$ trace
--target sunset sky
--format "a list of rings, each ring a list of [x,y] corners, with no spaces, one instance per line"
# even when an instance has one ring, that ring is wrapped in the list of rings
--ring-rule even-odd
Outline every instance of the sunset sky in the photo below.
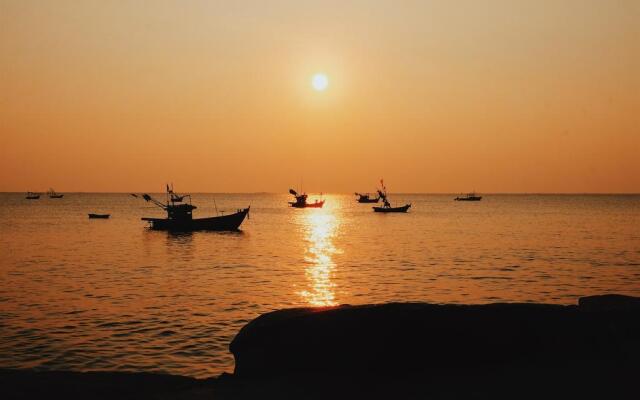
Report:
[[[640,192],[640,1],[475,1],[54,1],[0,0],[0,191],[43,191],[52,186],[58,191],[160,191],[165,182],[174,182],[179,191],[246,192],[284,192],[303,181],[307,192],[372,191],[381,176],[393,192]],[[322,72],[329,80],[325,91],[314,90],[311,77]]]

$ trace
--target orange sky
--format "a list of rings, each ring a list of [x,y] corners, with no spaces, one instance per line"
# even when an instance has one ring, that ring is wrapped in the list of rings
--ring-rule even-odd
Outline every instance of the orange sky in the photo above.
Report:
[[[475,189],[482,192],[640,192],[640,2],[636,1],[292,1],[50,1],[0,0],[0,191],[45,190],[52,185],[59,191],[160,191],[167,180],[181,191],[250,192],[283,192],[303,179],[307,191],[342,192],[371,191],[381,176],[393,192],[459,192]],[[325,71],[331,82],[326,92],[315,92],[309,84],[312,74]]]

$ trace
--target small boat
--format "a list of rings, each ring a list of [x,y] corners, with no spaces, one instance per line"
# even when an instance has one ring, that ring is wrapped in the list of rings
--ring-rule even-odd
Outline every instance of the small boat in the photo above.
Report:
[[[458,201],[480,201],[482,198],[482,196],[478,196],[475,192],[470,192],[472,193],[468,193],[463,197],[457,197],[453,200]]]
[[[154,204],[167,212],[167,218],[159,218],[143,217],[142,220],[149,222],[151,230],[164,230],[176,232],[187,232],[199,230],[220,231],[237,231],[242,223],[249,213],[250,207],[239,209],[234,213],[226,215],[221,215],[205,218],[193,218],[192,211],[198,207],[191,204],[191,195],[178,195],[173,192],[173,187],[167,186],[167,198],[165,203],[157,200],[147,194],[142,195],[143,199]],[[182,203],[184,198],[188,198],[188,202]]]
[[[383,202],[383,207],[372,207],[374,212],[385,213],[406,213],[411,206],[411,204],[407,204],[403,206],[397,207],[392,207],[389,201],[388,201],[386,188],[384,184],[382,178],[380,181],[381,185],[381,189],[377,190],[379,197]]]
[[[101,214],[89,213],[88,215],[89,219],[108,219],[110,216],[110,214]]]
[[[27,192],[25,199],[32,200],[38,199],[40,198],[40,194],[39,193],[31,192]]]
[[[369,193],[362,194],[356,192],[355,195],[358,196],[357,202],[360,203],[376,203],[380,200],[379,196],[375,198],[371,198]]]
[[[399,207],[390,207],[392,206],[386,207],[373,207],[374,211],[374,212],[389,213],[395,212],[398,213],[403,212],[401,213],[406,213],[411,206],[411,204],[406,204],[406,205]]]
[[[50,199],[51,198],[56,198],[54,199],[63,198],[64,196],[64,194],[59,194],[55,192],[53,188],[50,188],[48,192],[47,193]]]
[[[290,188],[289,193],[295,197],[296,201],[294,202],[289,202],[290,206],[296,208],[322,208],[326,200],[320,200],[320,201],[316,199],[314,203],[308,203],[307,200],[308,197],[307,194],[299,194],[294,190]]]

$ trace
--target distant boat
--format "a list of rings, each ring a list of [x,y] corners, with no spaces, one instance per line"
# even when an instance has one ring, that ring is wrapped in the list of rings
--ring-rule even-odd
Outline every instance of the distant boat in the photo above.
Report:
[[[396,207],[392,207],[388,200],[387,195],[386,187],[382,179],[380,181],[381,185],[381,189],[377,191],[379,196],[383,201],[383,207],[372,207],[374,212],[385,213],[406,213],[411,206],[411,204],[407,204],[403,206]]]
[[[318,201],[317,198],[314,203],[308,203],[307,200],[308,197],[307,194],[299,194],[294,190],[290,188],[289,193],[295,197],[296,201],[294,202],[289,202],[290,206],[296,208],[322,208],[325,202],[325,200]]]
[[[48,192],[47,193],[50,199],[51,198],[63,198],[64,196],[64,194],[59,194],[55,192],[53,188],[50,188]]]
[[[411,206],[411,204],[406,204],[406,205],[398,207],[390,207],[392,206],[386,207],[373,207],[374,211],[374,212],[387,213],[398,213],[403,212],[401,213],[406,213]]]
[[[39,199],[41,194],[32,192],[27,192],[25,199],[32,200]]]
[[[362,203],[376,203],[380,200],[379,196],[375,198],[371,198],[369,193],[362,194],[356,192],[355,195],[358,196],[357,202]]]
[[[108,219],[110,216],[110,214],[101,214],[89,213],[88,215],[89,219]]]
[[[200,230],[223,231],[237,231],[242,223],[249,213],[250,207],[239,209],[234,213],[227,215],[221,215],[213,217],[193,219],[192,211],[198,207],[191,204],[191,195],[178,195],[173,192],[173,188],[167,185],[167,198],[165,203],[157,200],[147,194],[141,195],[145,201],[153,203],[167,212],[167,218],[157,218],[143,217],[142,220],[149,222],[151,230],[163,230],[180,232],[184,232]],[[189,197],[188,203],[182,203],[183,199]]]
[[[480,201],[482,198],[482,196],[477,196],[475,192],[470,192],[472,193],[468,193],[463,197],[457,197],[453,200],[458,201]]]

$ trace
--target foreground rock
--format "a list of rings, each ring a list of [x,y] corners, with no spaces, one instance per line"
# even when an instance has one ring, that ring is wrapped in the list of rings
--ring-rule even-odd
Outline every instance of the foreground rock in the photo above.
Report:
[[[640,302],[638,298],[619,296],[597,296],[580,299],[580,306],[531,304],[445,305],[409,303],[282,310],[263,315],[243,327],[230,346],[236,362],[234,375],[238,378],[251,379],[305,374],[385,376],[468,374],[488,369],[572,366],[588,367],[595,370],[606,369],[611,365],[627,365],[640,361]]]

